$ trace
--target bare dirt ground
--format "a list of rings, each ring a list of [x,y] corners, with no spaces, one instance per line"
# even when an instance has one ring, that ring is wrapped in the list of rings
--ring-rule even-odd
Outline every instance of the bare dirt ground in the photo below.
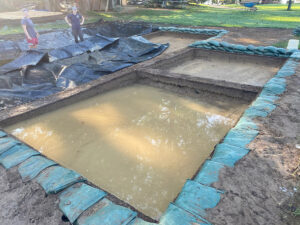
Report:
[[[35,23],[54,22],[60,19],[63,19],[64,15],[65,14],[61,12],[57,12],[37,11],[30,11],[30,15],[33,20]],[[23,14],[21,10],[20,11],[10,12],[1,12],[0,15],[0,24],[3,25],[16,25],[20,24],[20,20],[23,18]],[[0,27],[1,29],[1,25]]]
[[[299,168],[300,156],[300,150],[295,148],[300,132],[300,92],[299,88],[300,82],[300,66],[296,75],[287,79],[288,83],[287,90],[278,101],[279,106],[267,117],[259,120],[261,130],[260,134],[249,146],[252,151],[248,155],[238,162],[234,168],[227,168],[222,171],[218,181],[214,186],[219,189],[226,190],[226,191],[217,207],[209,211],[208,216],[208,220],[215,224],[221,225],[226,224],[270,224],[278,225],[289,224],[293,225],[300,224],[300,216],[297,217],[293,216],[293,212],[300,207],[300,184],[299,180],[300,172]]]
[[[67,225],[71,223],[62,221],[62,212],[58,208],[58,199],[56,195],[52,195],[46,196],[44,191],[39,184],[34,182],[30,182],[24,183],[21,178],[18,172],[16,167],[6,171],[3,167],[0,166],[0,224],[3,225],[50,225]]]
[[[231,43],[241,44],[248,45],[250,44],[255,45],[260,45],[265,46],[272,45],[276,43],[281,41],[285,41],[293,38],[294,36],[292,34],[293,29],[286,29],[264,28],[224,28],[224,29],[229,31],[229,33],[228,33],[221,38],[221,40]]]

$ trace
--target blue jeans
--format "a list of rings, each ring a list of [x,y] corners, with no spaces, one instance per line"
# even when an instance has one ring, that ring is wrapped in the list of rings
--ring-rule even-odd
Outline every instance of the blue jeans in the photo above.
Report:
[[[77,29],[72,29],[72,33],[75,39],[75,42],[78,43],[79,43],[78,37],[79,37],[81,42],[84,40],[82,30],[81,32],[81,28]]]

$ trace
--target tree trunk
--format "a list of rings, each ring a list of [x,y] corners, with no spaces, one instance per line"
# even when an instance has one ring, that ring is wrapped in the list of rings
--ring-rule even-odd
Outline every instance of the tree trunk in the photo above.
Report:
[[[287,11],[291,11],[292,1],[293,0],[289,0]]]
[[[109,0],[105,0],[107,1],[106,4],[105,12],[107,12],[109,9]]]

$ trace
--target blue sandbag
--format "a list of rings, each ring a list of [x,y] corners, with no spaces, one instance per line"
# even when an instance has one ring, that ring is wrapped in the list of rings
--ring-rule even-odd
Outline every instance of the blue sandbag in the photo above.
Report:
[[[209,225],[210,223],[206,220],[200,217],[201,216],[196,216],[182,209],[171,203],[168,207],[168,208],[160,220],[160,225],[197,225],[195,224],[204,225]]]
[[[51,166],[56,165],[57,165],[57,163],[42,156],[34,156],[21,163],[18,169],[19,172],[23,180],[30,180],[34,178],[43,170]]]
[[[23,145],[18,145],[20,146],[16,146],[12,147],[6,151],[2,152],[0,155],[0,161],[6,157],[16,152],[17,152],[20,147],[23,148],[27,148],[27,146]]]
[[[233,167],[235,163],[246,155],[249,151],[249,149],[245,148],[243,148],[231,145],[230,140],[226,143],[218,144],[215,149],[213,156],[211,160],[217,162],[218,162],[230,167]]]
[[[209,160],[206,160],[201,169],[195,178],[194,181],[196,181],[201,184],[209,186],[213,183],[218,181],[219,173],[220,169],[222,169],[225,165],[221,163]]]
[[[129,225],[156,225],[156,223],[153,223],[147,222],[139,218],[137,218],[135,219],[128,224]]]
[[[77,218],[86,210],[97,202],[105,196],[106,196],[106,193],[101,190],[92,187],[86,184],[82,183],[81,184],[75,185],[70,187],[66,190],[61,193],[59,197],[60,201],[59,206],[60,209],[69,220],[73,224]]]
[[[77,220],[75,224],[78,225],[126,225],[134,219],[137,215],[137,213],[127,208],[117,205],[106,199],[104,199],[99,202],[102,203],[102,207],[99,210],[92,214],[88,216],[82,216]]]
[[[1,154],[6,151],[18,144],[20,144],[20,142],[14,139],[10,138],[2,138],[0,141],[1,142],[0,145],[0,154]]]
[[[267,103],[262,101],[256,101],[251,105],[255,108],[261,111],[264,111],[268,113],[272,112],[276,107],[276,105],[271,103]]]
[[[289,57],[291,58],[299,60],[300,58],[300,51],[296,52],[295,52]]]
[[[286,87],[286,86],[285,82],[278,82],[277,80],[273,80],[277,78],[274,78],[272,79],[266,83],[263,89],[263,91],[265,91],[273,93],[278,95],[283,93],[285,91]],[[280,79],[282,78],[278,78],[276,79]]]
[[[268,95],[262,96],[264,95],[259,95],[259,97],[255,100],[260,100],[271,103],[275,103],[275,101],[279,99],[279,97],[275,95]]]
[[[0,163],[7,169],[8,169],[19,164],[32,156],[41,154],[39,152],[27,146],[23,145],[15,145],[14,147],[7,151],[14,151],[14,152],[5,157],[0,160]],[[12,150],[14,148],[17,150]]]
[[[243,116],[251,118],[261,117],[265,117],[269,114],[265,111],[262,111],[257,109],[254,107],[250,107],[244,112]]]
[[[217,205],[220,200],[221,196],[220,196],[222,192],[214,188],[203,185],[191,180],[187,180],[183,188],[175,202],[175,205],[193,214],[199,216],[203,217],[207,216],[205,210],[208,209],[213,208]]]
[[[47,194],[57,193],[66,188],[76,183],[81,182],[86,180],[79,174],[74,171],[64,168],[60,166],[52,166],[54,167],[50,167],[45,170],[36,178],[37,182],[41,185]]]
[[[9,142],[15,141],[17,140],[11,137],[3,137],[1,138],[0,139],[0,145],[5,144]]]
[[[240,147],[244,147],[254,140],[254,139],[258,134],[259,132],[256,130],[249,130],[233,128],[227,134],[224,139],[224,143],[229,143],[232,145],[234,145]]]
[[[258,127],[254,121],[249,118],[245,117],[241,117],[237,124],[236,124],[235,128],[240,129],[247,129],[258,130]]]
[[[1,131],[0,132],[0,136],[1,138],[7,136],[7,134],[5,132]]]
[[[291,75],[295,74],[295,70],[291,68],[287,69],[283,69],[279,70],[277,74],[276,73],[275,77],[284,77],[293,76]]]

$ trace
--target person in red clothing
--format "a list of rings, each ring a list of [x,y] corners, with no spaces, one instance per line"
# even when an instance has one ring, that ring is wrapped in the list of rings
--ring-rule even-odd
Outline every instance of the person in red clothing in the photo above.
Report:
[[[38,39],[39,35],[37,31],[36,31],[33,23],[31,19],[30,18],[29,14],[28,9],[22,9],[24,16],[22,20],[21,19],[21,24],[25,34],[27,42],[28,42],[29,46],[29,48],[36,48],[38,44]]]

